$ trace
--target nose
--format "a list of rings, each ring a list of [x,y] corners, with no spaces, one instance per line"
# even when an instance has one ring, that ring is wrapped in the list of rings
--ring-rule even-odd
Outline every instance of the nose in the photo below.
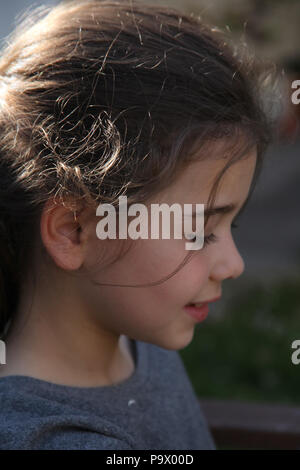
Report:
[[[239,252],[233,239],[230,234],[223,244],[219,242],[219,249],[213,264],[210,277],[212,280],[220,282],[226,279],[236,279],[244,272],[245,268],[245,264],[243,259]]]

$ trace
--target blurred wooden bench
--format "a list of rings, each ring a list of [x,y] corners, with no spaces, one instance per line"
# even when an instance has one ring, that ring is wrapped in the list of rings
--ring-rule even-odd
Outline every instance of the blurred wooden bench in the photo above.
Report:
[[[257,403],[231,400],[223,400],[199,398],[200,404],[216,444],[217,448],[248,449],[300,449],[300,407],[286,405]]]

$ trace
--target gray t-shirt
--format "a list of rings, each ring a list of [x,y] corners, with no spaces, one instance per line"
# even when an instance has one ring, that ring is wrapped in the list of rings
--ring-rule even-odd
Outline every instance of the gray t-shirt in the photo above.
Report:
[[[3,376],[0,380],[0,449],[54,449],[147,450],[181,450],[216,449],[205,419],[181,358],[178,352],[164,349],[152,344],[130,339],[135,365],[135,369],[132,375],[124,381],[114,385],[95,387],[80,387],[57,384],[29,376],[19,375]]]

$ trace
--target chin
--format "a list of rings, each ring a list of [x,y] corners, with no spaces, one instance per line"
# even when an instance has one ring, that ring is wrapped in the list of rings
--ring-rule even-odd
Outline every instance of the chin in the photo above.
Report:
[[[161,341],[153,343],[160,347],[165,349],[178,351],[183,349],[187,347],[192,342],[194,335],[194,329],[191,329],[191,330],[179,333],[177,335],[173,334],[173,335],[170,333],[169,337]]]

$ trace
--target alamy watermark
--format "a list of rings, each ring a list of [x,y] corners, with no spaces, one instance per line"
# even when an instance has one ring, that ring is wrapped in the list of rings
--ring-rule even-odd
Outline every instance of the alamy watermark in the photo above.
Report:
[[[298,365],[300,362],[300,340],[294,340],[291,346],[292,349],[295,349],[291,357],[291,360],[294,365]]]
[[[4,341],[2,340],[0,340],[0,365],[2,365],[6,364],[6,346]]]
[[[291,100],[293,104],[298,105],[300,102],[300,80],[294,80],[291,85],[292,88],[296,90],[291,94]]]
[[[141,203],[137,203],[127,206],[127,196],[119,196],[118,229],[118,239],[130,239],[159,239],[160,231],[160,213],[162,217],[162,239],[171,239],[171,213],[173,214],[174,226],[174,239],[182,239],[184,237],[190,240],[195,239],[194,241],[186,242],[184,247],[188,250],[198,250],[202,248],[204,243],[204,204],[195,204],[197,210],[193,213],[193,204],[183,204],[183,211],[181,204],[177,203],[172,204],[171,206],[165,203],[158,204],[154,203],[150,204],[150,218],[149,215],[149,208],[145,205]],[[117,239],[117,214],[116,209],[111,203],[99,204],[96,211],[96,215],[104,217],[97,223],[96,232],[98,238],[103,240],[108,238],[113,239]],[[196,230],[192,231],[193,225],[193,218],[195,218],[196,224]],[[128,223],[128,216],[135,216],[135,218]],[[149,233],[149,219],[151,228]]]

